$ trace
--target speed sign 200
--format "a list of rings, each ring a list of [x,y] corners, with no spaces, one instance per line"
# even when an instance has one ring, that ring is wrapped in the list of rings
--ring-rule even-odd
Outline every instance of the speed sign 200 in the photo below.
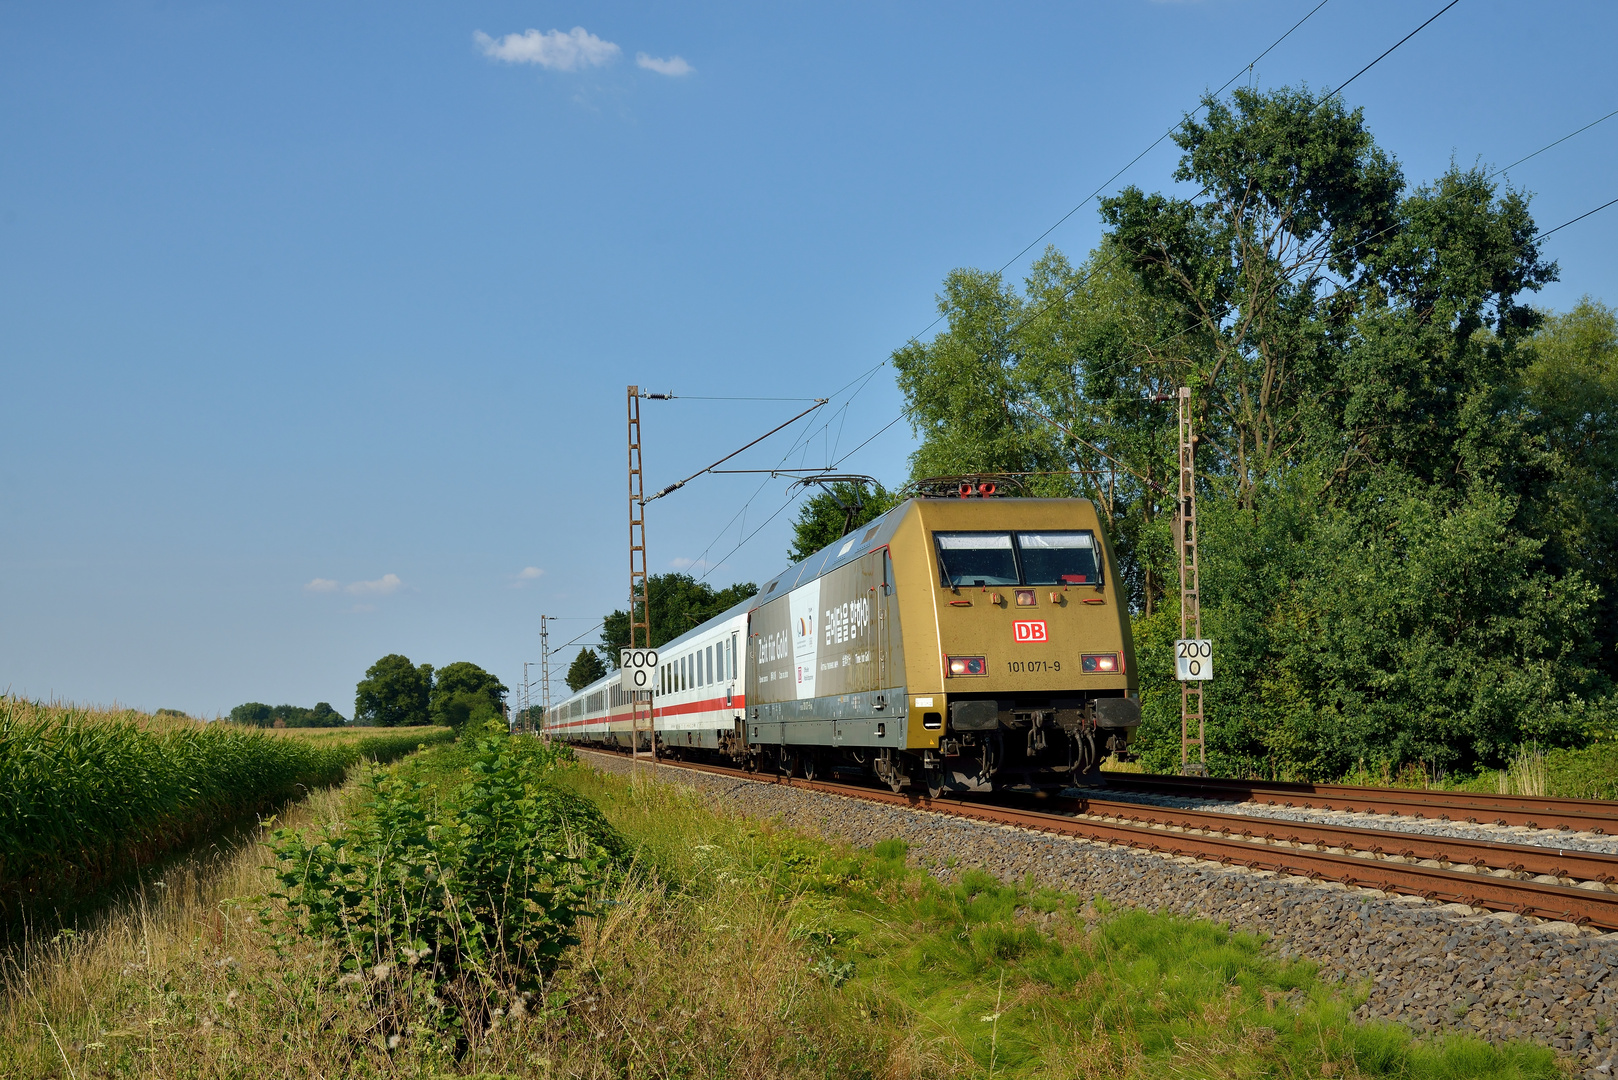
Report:
[[[1213,671],[1211,641],[1207,639],[1182,639],[1175,642],[1176,678],[1182,681],[1205,681],[1211,679]]]
[[[651,689],[659,661],[656,649],[621,649],[620,654],[620,665],[624,682],[628,689],[639,691]]]

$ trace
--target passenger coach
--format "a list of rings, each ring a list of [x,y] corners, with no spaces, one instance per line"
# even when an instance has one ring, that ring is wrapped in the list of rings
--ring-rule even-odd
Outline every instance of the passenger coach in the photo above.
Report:
[[[756,596],[659,648],[661,666],[653,695],[653,724],[660,753],[720,755],[753,766],[813,776],[832,771],[869,773],[895,789],[923,785],[930,793],[1091,782],[1101,756],[1125,750],[1140,715],[1127,605],[1095,506],[1085,499],[912,499],[764,584]],[[613,673],[558,705],[544,725],[553,737],[628,746],[632,706]]]

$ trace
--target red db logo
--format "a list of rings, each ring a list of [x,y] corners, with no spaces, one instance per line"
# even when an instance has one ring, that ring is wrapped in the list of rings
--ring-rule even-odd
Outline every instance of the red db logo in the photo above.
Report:
[[[1047,626],[1044,621],[1032,620],[1022,621],[1013,621],[1014,638],[1017,643],[1043,643],[1048,642]]]

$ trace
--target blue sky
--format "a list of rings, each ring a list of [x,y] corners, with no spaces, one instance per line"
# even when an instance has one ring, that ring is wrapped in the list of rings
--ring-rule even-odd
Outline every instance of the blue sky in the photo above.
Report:
[[[557,644],[588,627],[625,594],[624,385],[635,382],[689,397],[645,404],[649,484],[660,488],[768,429],[803,406],[697,398],[830,396],[933,321],[935,291],[950,268],[1004,264],[1314,5],[1276,0],[1101,4],[81,4],[0,6],[0,688],[24,695],[215,714],[245,700],[352,707],[354,681],[382,653],[483,664],[513,685],[538,653],[538,615],[559,616]],[[1504,165],[1618,106],[1618,9],[1601,2],[1531,5],[1464,0],[1349,88],[1380,141],[1419,183],[1456,161]],[[694,566],[720,584],[768,576],[783,566],[791,516],[785,482],[710,476],[650,508],[652,570]],[[1252,71],[1255,84],[1336,86],[1443,4],[1332,0]],[[737,465],[822,464],[874,438],[842,467],[899,481],[912,445],[896,393],[887,372],[837,397],[806,442],[773,439]],[[1512,171],[1547,227],[1618,196],[1618,117]],[[1616,302],[1618,206],[1550,238],[1563,278],[1540,301],[1564,309],[1584,294]],[[1100,235],[1092,204],[1047,239],[1080,258]],[[1165,143],[1118,181],[1165,188],[1175,152]]]

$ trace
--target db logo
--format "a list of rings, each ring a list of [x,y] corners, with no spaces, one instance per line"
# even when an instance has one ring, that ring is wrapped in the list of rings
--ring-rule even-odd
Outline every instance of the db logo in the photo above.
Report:
[[[1043,621],[1031,620],[1024,621],[1013,621],[1014,638],[1017,643],[1043,643],[1048,642],[1047,624]]]

